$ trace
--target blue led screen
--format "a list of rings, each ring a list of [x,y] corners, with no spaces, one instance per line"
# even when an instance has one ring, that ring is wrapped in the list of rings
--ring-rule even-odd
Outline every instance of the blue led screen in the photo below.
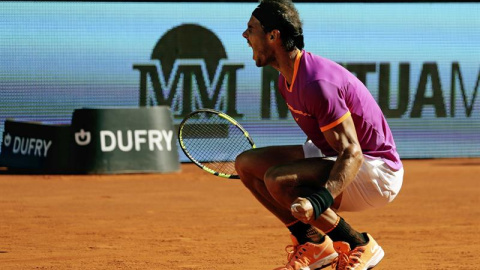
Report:
[[[248,129],[258,146],[303,143],[305,137],[274,93],[275,70],[256,67],[252,59],[252,52],[241,35],[256,3],[74,2],[0,2],[0,134],[6,118],[57,124],[70,124],[73,110],[85,107],[93,108],[171,105],[175,123],[179,123],[183,115],[199,107],[215,108],[229,113]],[[297,3],[303,21],[306,50],[331,59],[343,65],[364,81],[386,115],[402,158],[480,157],[480,103],[478,96],[480,67],[480,3]]]

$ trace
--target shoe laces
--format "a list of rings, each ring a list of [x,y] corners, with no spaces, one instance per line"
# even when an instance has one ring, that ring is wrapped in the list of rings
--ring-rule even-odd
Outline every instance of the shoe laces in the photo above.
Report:
[[[362,260],[361,261],[361,257],[365,250],[365,246],[361,246],[357,247],[351,251],[348,257],[348,262],[345,268],[345,270],[352,270],[356,269],[357,266],[361,264]]]
[[[346,269],[347,265],[349,262],[349,253],[339,252],[337,250],[338,256],[332,263],[332,269],[341,270],[342,270]]]
[[[287,270],[289,266],[294,269],[301,269],[301,268],[309,265],[310,260],[302,255],[307,251],[304,246],[305,245],[289,245],[284,249],[287,253],[287,261],[288,261],[286,266]]]

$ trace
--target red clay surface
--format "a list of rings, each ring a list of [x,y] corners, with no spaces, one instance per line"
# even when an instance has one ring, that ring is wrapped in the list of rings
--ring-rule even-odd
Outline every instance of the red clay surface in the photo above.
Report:
[[[182,164],[182,172],[169,174],[103,175],[0,175],[0,269],[176,269],[189,270],[204,269],[243,270],[272,269],[285,263],[286,255],[284,248],[290,241],[287,229],[260,205],[238,180],[226,180],[210,175],[191,164]],[[385,250],[386,256],[374,270],[392,269],[480,269],[478,250],[480,246],[480,159],[441,159],[437,160],[404,160],[406,174],[402,191],[394,202],[379,210],[360,213],[343,213],[343,217],[356,229],[370,232]]]

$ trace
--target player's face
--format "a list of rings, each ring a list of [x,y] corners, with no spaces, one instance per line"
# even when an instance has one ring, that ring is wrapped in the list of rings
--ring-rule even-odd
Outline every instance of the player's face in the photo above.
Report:
[[[252,15],[247,25],[247,29],[243,32],[242,36],[247,40],[247,42],[253,51],[253,59],[258,67],[268,65],[271,60],[272,55],[272,51],[269,44],[268,45],[267,33],[265,33],[259,21]]]

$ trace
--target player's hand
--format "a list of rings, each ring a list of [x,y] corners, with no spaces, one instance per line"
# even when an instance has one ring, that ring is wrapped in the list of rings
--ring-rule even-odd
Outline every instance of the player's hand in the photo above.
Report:
[[[313,219],[314,213],[313,207],[310,201],[304,198],[299,197],[292,203],[291,208],[291,212],[293,216],[299,220],[304,223],[307,223]]]

